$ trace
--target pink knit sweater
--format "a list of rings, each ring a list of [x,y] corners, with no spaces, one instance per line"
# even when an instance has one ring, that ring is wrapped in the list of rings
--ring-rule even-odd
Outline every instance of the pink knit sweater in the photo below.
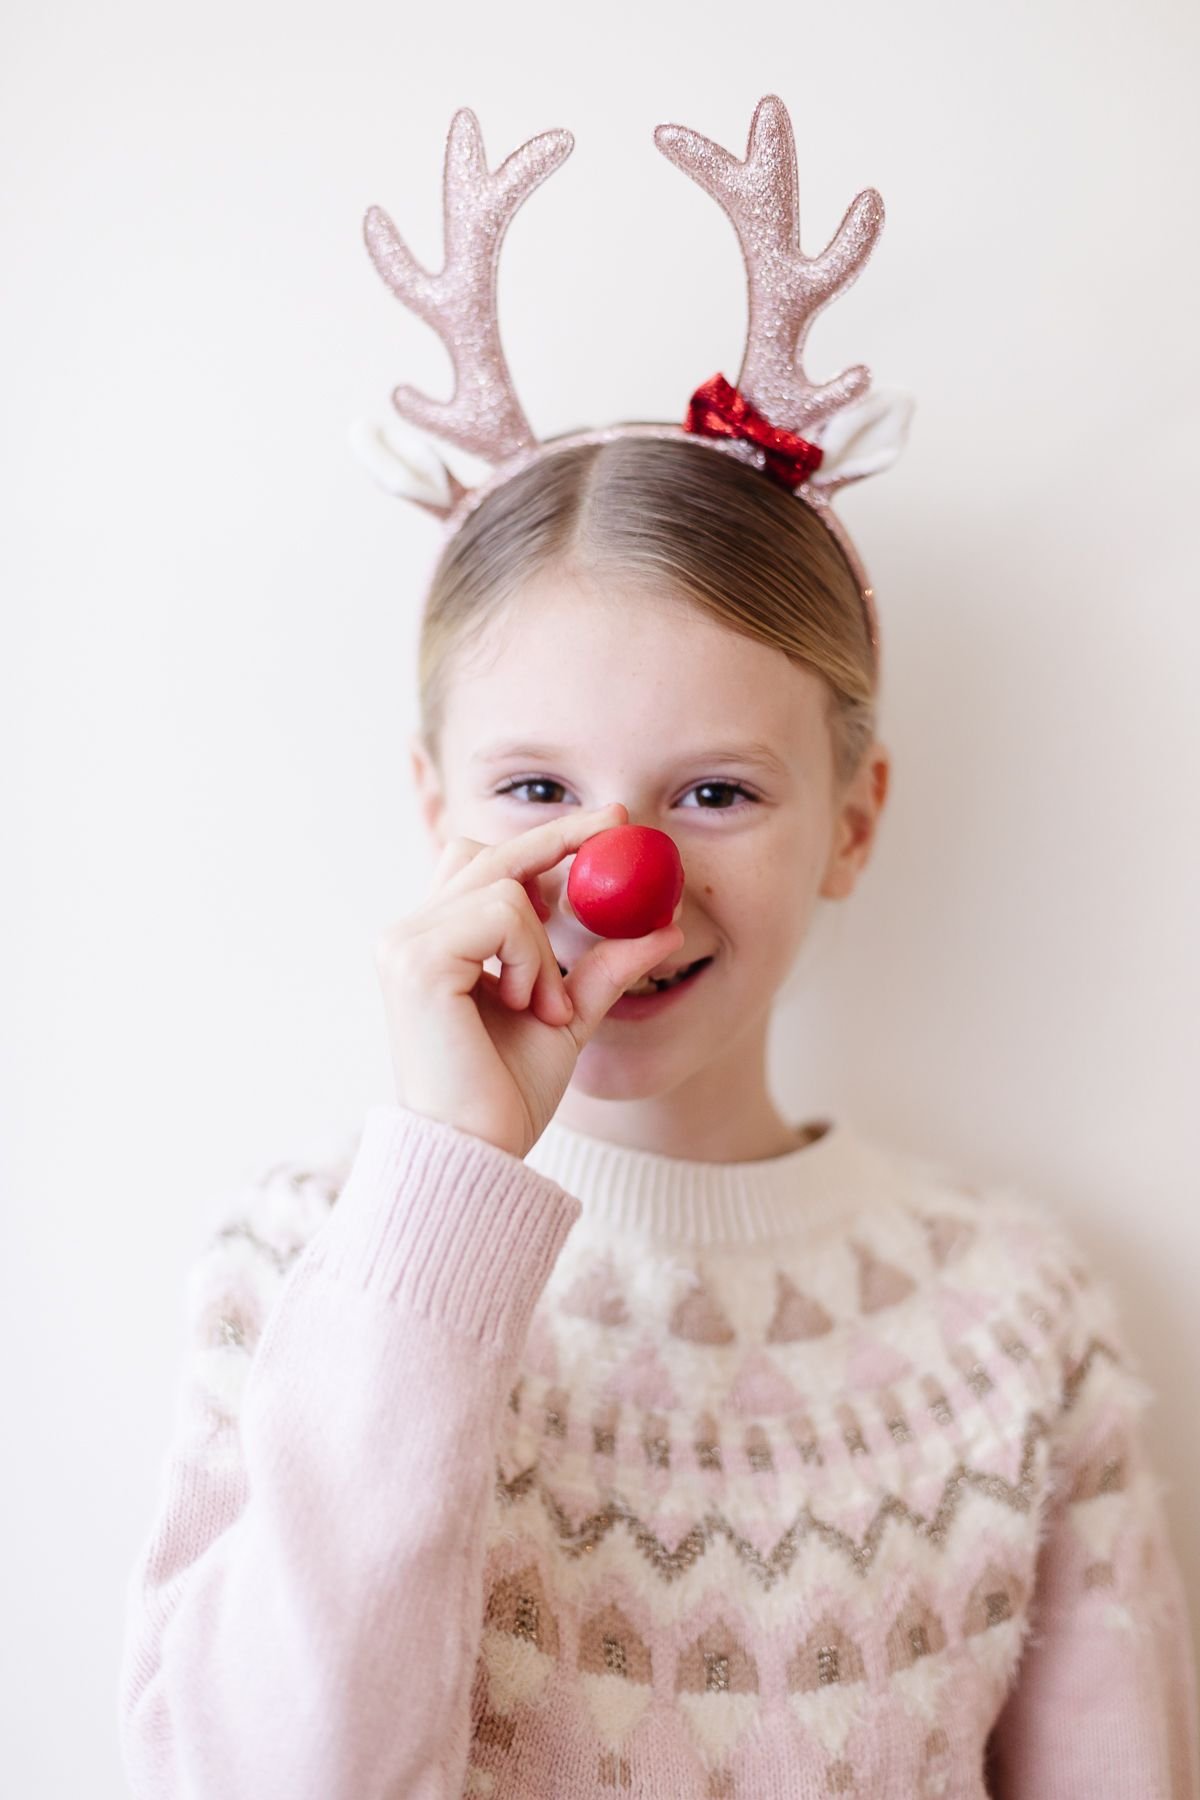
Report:
[[[275,1167],[247,1187],[193,1273],[191,1348],[153,1529],[131,1577],[119,1706],[132,1792],[146,1800],[516,1800],[516,1796],[700,1800],[1008,1796],[1029,1800],[1189,1800],[1197,1794],[1196,1700],[1185,1608],[1139,1426],[1144,1399],[1103,1291],[1057,1226],[1008,1188],[975,1192],[943,1168],[873,1144],[841,1122],[809,1146],[761,1163],[705,1165],[619,1148],[553,1123],[524,1161],[397,1105],[376,1106],[337,1167]]]

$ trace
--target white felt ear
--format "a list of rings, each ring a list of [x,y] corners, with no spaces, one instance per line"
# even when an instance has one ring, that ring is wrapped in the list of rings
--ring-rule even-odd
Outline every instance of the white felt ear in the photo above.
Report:
[[[810,487],[837,487],[887,468],[897,458],[905,441],[915,405],[914,396],[899,390],[874,390],[832,414],[818,437],[824,455],[820,467],[807,479]]]
[[[350,449],[382,487],[391,494],[419,501],[434,507],[449,508],[453,498],[445,464],[428,439],[398,418],[377,419],[360,417],[352,421],[348,434]]]

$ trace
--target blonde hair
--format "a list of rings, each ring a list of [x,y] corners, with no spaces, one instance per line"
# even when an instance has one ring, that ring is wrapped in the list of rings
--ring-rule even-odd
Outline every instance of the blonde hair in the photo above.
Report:
[[[666,589],[693,602],[722,625],[778,649],[824,678],[836,784],[849,782],[875,735],[874,658],[856,580],[830,531],[803,500],[763,473],[729,455],[681,440],[619,438],[545,455],[486,495],[448,543],[431,579],[420,628],[418,667],[420,731],[438,766],[444,702],[456,655],[476,642],[492,619],[524,584],[550,566],[568,564]]]

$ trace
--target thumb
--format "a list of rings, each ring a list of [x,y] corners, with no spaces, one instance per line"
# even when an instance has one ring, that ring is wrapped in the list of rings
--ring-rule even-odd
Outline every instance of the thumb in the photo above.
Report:
[[[683,944],[686,934],[677,924],[671,923],[637,939],[604,939],[587,951],[564,982],[575,1010],[568,1026],[581,1046],[599,1025],[610,1008],[630,986]]]

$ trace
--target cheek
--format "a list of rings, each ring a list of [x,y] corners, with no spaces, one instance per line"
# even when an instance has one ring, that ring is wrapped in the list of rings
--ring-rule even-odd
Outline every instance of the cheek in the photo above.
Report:
[[[773,966],[789,960],[806,934],[811,920],[820,873],[810,847],[791,842],[779,844],[777,857],[757,855],[740,866],[730,857],[717,869],[708,861],[698,869],[687,869],[685,893],[690,889],[697,907],[708,915],[741,955]]]
[[[456,811],[454,828],[458,832],[484,844],[498,844],[516,836],[536,821],[533,817],[527,818],[511,800],[467,798]]]

